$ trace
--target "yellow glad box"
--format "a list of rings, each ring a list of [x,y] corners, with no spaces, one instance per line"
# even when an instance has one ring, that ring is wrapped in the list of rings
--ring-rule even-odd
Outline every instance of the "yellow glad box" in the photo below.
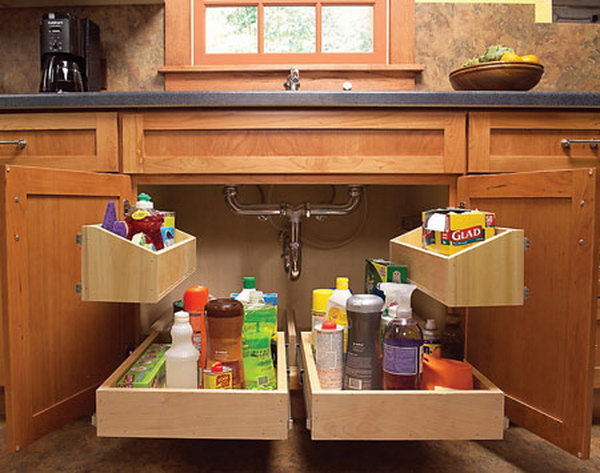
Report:
[[[448,208],[446,209],[435,209],[423,212],[423,247],[446,255],[452,255],[476,243],[490,238],[495,235],[495,213],[475,210]]]

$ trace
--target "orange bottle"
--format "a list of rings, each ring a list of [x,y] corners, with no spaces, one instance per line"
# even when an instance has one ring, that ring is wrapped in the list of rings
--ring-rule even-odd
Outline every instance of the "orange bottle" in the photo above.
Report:
[[[211,366],[217,362],[232,369],[233,381],[233,389],[240,389],[244,387],[244,380],[242,346],[242,331],[244,316],[243,304],[236,300],[223,298],[212,300],[206,305],[206,312],[208,331],[208,344],[207,365]]]
[[[199,351],[200,355],[198,359],[198,363],[199,373],[202,374],[202,370],[206,367],[207,341],[207,337],[205,313],[205,307],[208,301],[208,288],[204,286],[191,286],[185,291],[183,299],[184,306],[184,310],[189,313],[189,318],[192,329],[192,342],[195,348]]]
[[[473,384],[472,367],[467,363],[451,359],[441,358],[440,349],[436,349],[433,354],[424,355],[423,360],[423,366],[422,389],[429,390],[435,390],[436,386],[454,389],[469,390],[473,389]]]

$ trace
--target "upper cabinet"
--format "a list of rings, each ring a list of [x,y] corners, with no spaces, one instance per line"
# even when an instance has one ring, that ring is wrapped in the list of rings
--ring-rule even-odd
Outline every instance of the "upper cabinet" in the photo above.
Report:
[[[80,170],[99,171],[118,171],[118,143],[117,112],[86,112],[84,113],[9,113],[0,115],[0,164],[21,165]]]
[[[489,111],[469,113],[469,172],[503,172],[577,168],[597,166],[600,158],[600,113],[570,112]]]
[[[466,112],[459,112],[372,110],[273,109],[269,110],[222,110],[152,111],[136,113],[121,114],[123,172],[135,174],[410,174],[460,174],[466,172]]]

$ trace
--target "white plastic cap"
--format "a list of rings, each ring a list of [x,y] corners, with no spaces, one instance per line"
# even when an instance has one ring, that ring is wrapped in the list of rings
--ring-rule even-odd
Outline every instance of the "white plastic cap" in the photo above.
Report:
[[[249,294],[249,303],[253,303],[254,304],[259,303],[263,301],[263,291],[251,290]]]
[[[412,309],[408,308],[401,308],[400,306],[396,305],[394,306],[390,306],[388,309],[388,314],[393,317],[395,318],[404,319],[411,319],[412,317]]]
[[[426,329],[433,330],[437,329],[437,325],[434,319],[427,319],[425,327]]]
[[[178,323],[185,323],[189,322],[189,313],[185,311],[179,311],[174,314],[175,322]]]
[[[137,201],[136,204],[136,208],[147,210],[155,208],[154,207],[154,205],[152,201],[145,201],[141,200],[143,201]]]

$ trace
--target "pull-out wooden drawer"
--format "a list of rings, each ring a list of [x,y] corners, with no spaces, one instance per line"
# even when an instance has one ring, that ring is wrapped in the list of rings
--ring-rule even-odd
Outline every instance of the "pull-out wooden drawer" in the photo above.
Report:
[[[123,171],[129,173],[136,173],[287,174],[307,174],[340,173],[348,174],[443,173],[464,173],[466,169],[466,112],[454,112],[383,110],[361,110],[280,109],[276,110],[207,110],[153,111],[122,114]]]
[[[14,164],[55,168],[98,171],[118,171],[118,143],[117,114],[110,112],[87,112],[85,113],[17,113],[0,114],[0,164]]]
[[[311,346],[311,332],[302,332],[302,352],[305,371],[304,390],[307,409],[307,422],[313,440],[440,440],[499,439],[503,438],[504,394],[474,369],[475,390],[465,391],[341,391],[321,390]]]
[[[278,342],[277,390],[269,391],[229,390],[189,390],[158,388],[136,389],[116,387],[116,383],[129,368],[158,336],[158,332],[154,332],[105,382],[96,392],[97,435],[103,437],[195,438],[202,439],[258,439],[275,440],[287,438],[289,427],[289,395],[287,381],[287,367],[284,336],[282,332],[278,333]]]
[[[600,147],[586,143],[575,143],[568,145],[562,140],[600,140],[600,113],[571,112],[489,111],[491,112],[469,112],[469,129],[468,166],[469,172],[484,172],[497,171],[501,172],[558,169],[597,166],[600,158]]]

